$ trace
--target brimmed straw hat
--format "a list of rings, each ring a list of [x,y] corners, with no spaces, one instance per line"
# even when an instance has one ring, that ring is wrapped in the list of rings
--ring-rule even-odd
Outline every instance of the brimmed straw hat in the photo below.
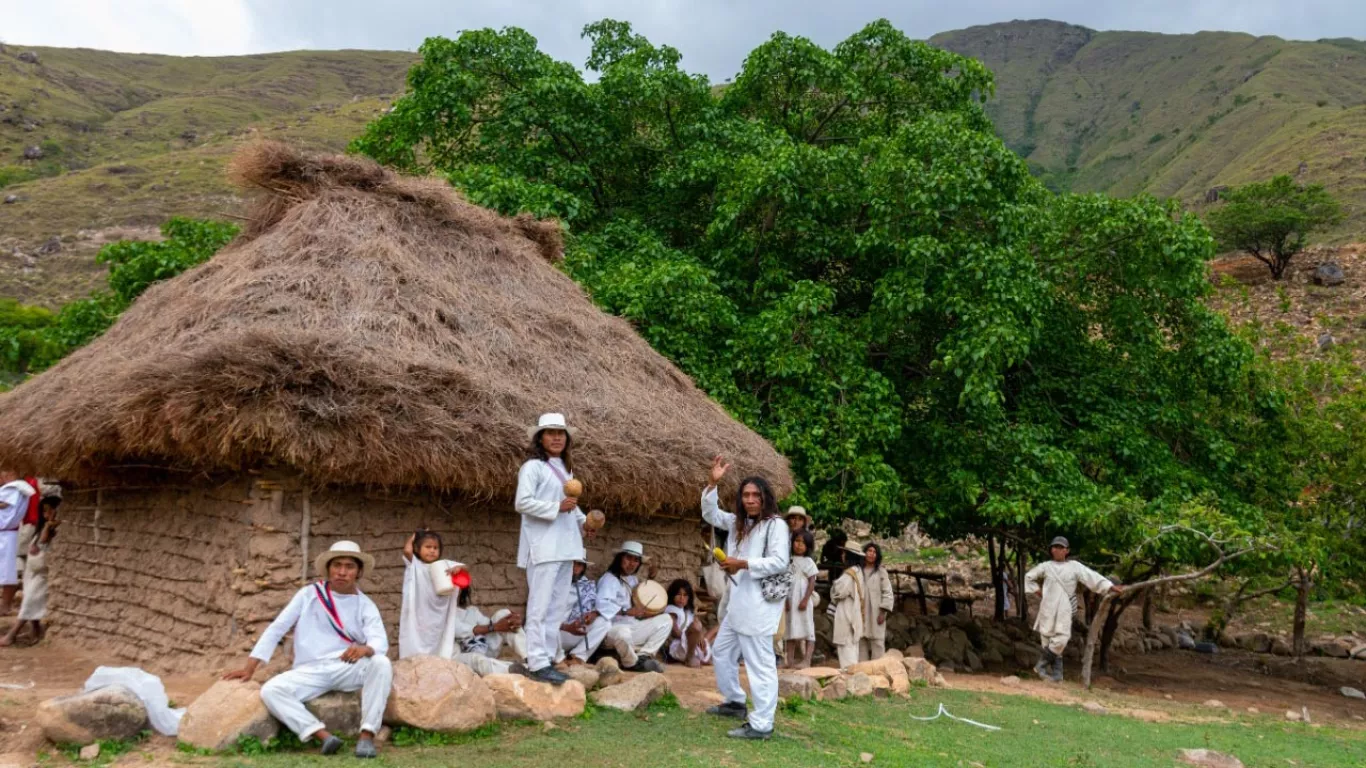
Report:
[[[359,545],[351,541],[343,540],[334,543],[329,550],[319,555],[315,560],[315,567],[318,573],[326,576],[331,561],[343,557],[350,558],[360,561],[364,570],[369,571],[373,569],[374,563],[374,557],[361,551]]]
[[[528,438],[534,439],[539,432],[549,429],[553,429],[565,431],[570,437],[574,437],[576,433],[576,428],[571,427],[566,424],[563,414],[551,412],[540,415],[537,426],[527,428]]]
[[[844,551],[864,557],[866,557],[866,551],[867,545],[863,545],[862,547],[857,547],[851,544],[846,544],[843,548]]]
[[[808,528],[812,526],[813,522],[812,516],[802,506],[794,505],[789,507],[784,516],[785,520],[792,517],[801,517],[805,519]]]
[[[624,553],[633,555],[642,559],[642,562],[645,558],[645,554],[641,543],[633,540],[629,540],[622,543],[622,545],[615,550],[613,554],[615,555]]]

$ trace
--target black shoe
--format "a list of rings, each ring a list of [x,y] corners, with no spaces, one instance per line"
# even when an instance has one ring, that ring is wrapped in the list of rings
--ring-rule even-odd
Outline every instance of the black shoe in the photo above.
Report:
[[[749,723],[745,723],[744,725],[728,732],[727,736],[731,738],[750,740],[769,740],[774,732],[770,730],[766,732],[756,730],[752,728]]]
[[[341,738],[334,735],[328,737],[323,743],[321,749],[321,754],[326,755],[332,755],[339,751],[344,744]]]
[[[706,713],[712,715],[742,719],[748,718],[748,711],[745,702],[726,702],[706,709]]]
[[[365,759],[377,758],[377,749],[372,739],[363,739],[358,741],[355,750],[355,757]]]
[[[1054,659],[1052,667],[1052,673],[1049,678],[1055,683],[1062,683],[1064,678],[1063,674],[1064,660],[1061,655],[1057,655]]]
[[[1047,681],[1051,679],[1051,669],[1053,661],[1056,657],[1050,650],[1045,648],[1039,660],[1034,667],[1034,670],[1040,679]]]
[[[533,680],[559,686],[567,682],[570,678],[557,670],[552,666],[547,666],[540,669],[527,672],[526,676]]]
[[[623,671],[636,672],[655,672],[664,673],[664,668],[657,660],[650,656],[641,655],[635,664],[630,667],[624,668]]]

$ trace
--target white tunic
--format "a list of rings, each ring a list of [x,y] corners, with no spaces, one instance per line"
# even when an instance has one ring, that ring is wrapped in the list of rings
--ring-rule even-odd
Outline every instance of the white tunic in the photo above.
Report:
[[[1077,605],[1076,591],[1079,584],[1094,592],[1102,592],[1110,589],[1114,584],[1110,580],[1079,562],[1070,560],[1063,562],[1046,561],[1037,565],[1025,575],[1025,591],[1026,595],[1042,592],[1038,615],[1033,628],[1043,636],[1070,635],[1073,616]]]
[[[454,652],[455,628],[455,609],[459,589],[443,596],[437,594],[426,563],[415,556],[407,561],[404,574],[399,630],[399,659],[420,655],[429,655],[450,659]]]
[[[29,499],[37,492],[32,485],[23,480],[16,480],[0,487],[0,585],[13,585],[18,584],[17,559],[20,555],[18,550],[19,542],[18,532],[28,508]]]
[[[805,609],[798,608],[806,593],[810,579],[818,574],[818,568],[813,560],[806,556],[791,557],[790,568],[792,575],[792,587],[787,604],[787,616],[786,639],[795,640],[815,639],[814,611],[819,601],[819,595],[813,589]]]
[[[597,609],[600,615],[614,623],[634,621],[633,617],[626,616],[625,612],[633,607],[633,592],[639,582],[639,577],[634,574],[619,578],[609,571],[602,574],[597,585]]]
[[[260,637],[250,655],[264,664],[269,662],[277,646],[290,630],[294,629],[294,669],[316,661],[337,659],[351,644],[340,637],[330,624],[325,610],[315,595],[314,586],[310,584],[298,591],[285,608]],[[389,647],[386,633],[380,613],[374,603],[362,593],[346,595],[333,592],[336,609],[345,628],[359,635],[364,644],[373,649],[377,657],[386,655]]]
[[[729,558],[747,560],[748,568],[738,572],[728,590],[725,620],[738,635],[770,637],[776,635],[787,601],[769,602],[763,598],[759,581],[765,577],[786,571],[789,565],[790,547],[790,531],[784,520],[775,517],[758,524],[742,542],[737,543],[738,537],[736,530],[737,515],[720,510],[718,503],[717,489],[713,487],[703,492],[701,503],[703,519],[713,526],[728,531],[726,550]]]
[[[559,506],[564,497],[563,482],[547,463],[538,459],[532,459],[523,464],[519,472],[514,508],[522,517],[517,566],[524,569],[537,564],[580,560],[585,557],[581,526],[586,517],[577,507],[570,513],[560,513]],[[565,479],[572,477],[559,458],[550,458]]]

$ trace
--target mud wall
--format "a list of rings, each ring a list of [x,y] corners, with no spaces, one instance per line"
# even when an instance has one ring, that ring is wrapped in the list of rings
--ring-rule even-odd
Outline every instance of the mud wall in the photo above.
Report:
[[[492,609],[525,605],[525,573],[515,566],[520,520],[508,503],[418,492],[397,493],[345,488],[308,488],[288,476],[241,476],[210,483],[161,483],[134,488],[68,489],[63,507],[65,521],[50,560],[51,582],[50,617],[56,635],[77,641],[93,652],[106,652],[154,669],[189,669],[219,665],[244,656],[266,625],[313,572],[311,561],[338,539],[352,539],[377,558],[375,570],[363,577],[361,588],[377,602],[395,646],[403,570],[402,549],[408,535],[421,525],[440,532],[446,544],[445,556],[469,565],[476,604]],[[707,552],[695,517],[634,518],[609,514],[609,524],[588,547],[596,576],[610,561],[610,550],[626,538],[643,541],[663,583],[679,576],[694,580]]]

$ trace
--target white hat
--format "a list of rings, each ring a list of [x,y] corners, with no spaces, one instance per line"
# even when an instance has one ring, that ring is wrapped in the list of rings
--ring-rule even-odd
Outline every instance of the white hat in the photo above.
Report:
[[[563,414],[551,412],[542,414],[539,418],[536,426],[528,428],[527,433],[529,438],[534,439],[539,432],[549,429],[555,429],[565,431],[572,438],[576,433],[576,429],[567,425]]]
[[[808,527],[812,526],[813,520],[812,516],[808,513],[804,507],[798,505],[794,505],[789,507],[784,516],[785,519],[797,516],[803,517],[807,523]]]
[[[643,546],[639,541],[629,540],[624,542],[614,551],[614,555],[623,553],[633,555],[644,560],[645,556]]]
[[[334,543],[329,550],[319,555],[315,560],[315,569],[325,577],[328,572],[328,568],[332,560],[340,558],[347,557],[360,561],[364,570],[369,571],[374,567],[374,557],[363,552],[355,542],[343,540]]]

